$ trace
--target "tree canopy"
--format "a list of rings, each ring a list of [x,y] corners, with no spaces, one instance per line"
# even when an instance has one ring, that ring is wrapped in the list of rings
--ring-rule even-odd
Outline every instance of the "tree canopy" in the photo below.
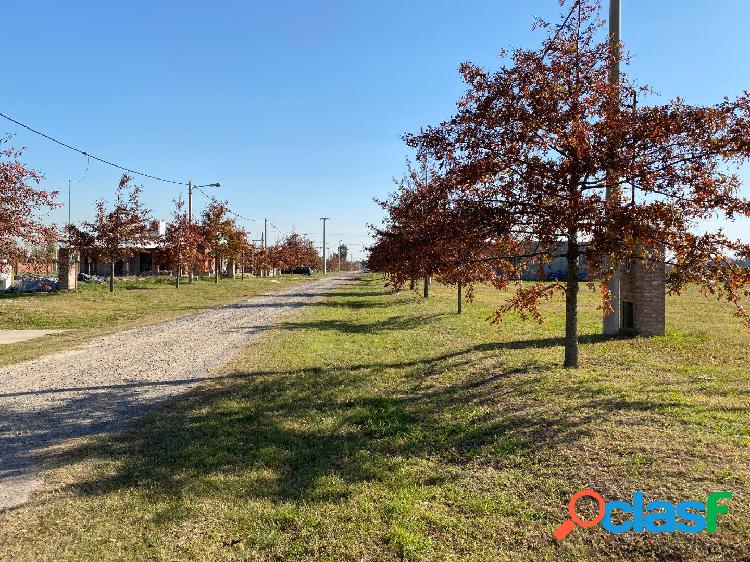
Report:
[[[0,137],[0,259],[13,263],[30,257],[32,249],[46,246],[56,238],[55,227],[44,224],[43,217],[47,211],[58,206],[56,199],[58,192],[40,189],[38,185],[41,180],[41,175],[21,162],[22,151],[15,149],[9,145],[10,136]]]
[[[580,257],[584,256],[591,288],[601,290],[607,300],[606,281],[633,258],[655,267],[665,256],[668,261],[667,289],[676,293],[692,282],[735,303],[736,313],[750,325],[750,319],[740,300],[750,295],[750,271],[737,266],[734,258],[750,256],[749,244],[727,238],[721,230],[707,230],[705,220],[717,217],[727,220],[750,215],[750,201],[739,196],[740,181],[734,170],[750,158],[750,94],[725,99],[712,106],[691,105],[679,98],[665,103],[654,102],[651,90],[622,75],[617,86],[610,84],[609,71],[614,59],[627,60],[620,45],[612,43],[603,28],[599,1],[565,2],[571,10],[557,27],[540,20],[536,25],[548,34],[538,49],[517,49],[504,57],[504,64],[494,73],[465,62],[459,71],[468,87],[451,119],[405,136],[406,143],[416,150],[420,162],[431,162],[432,173],[422,182],[411,173],[384,207],[389,215],[371,251],[370,262],[393,274],[396,285],[409,276],[439,274],[471,283],[488,281],[500,289],[516,284],[514,294],[497,311],[496,320],[512,310],[541,319],[539,302],[561,292],[566,295],[566,366],[578,366],[577,315],[578,276],[570,273],[566,282],[520,284],[522,269],[559,257],[566,258],[569,272],[577,272]]]
[[[115,200],[111,209],[108,209],[107,202],[102,199],[96,202],[96,215],[93,222],[84,222],[81,229],[70,224],[69,230],[73,244],[92,257],[105,259],[110,268],[110,292],[114,290],[114,272],[116,262],[130,256],[145,244],[152,241],[149,227],[151,220],[150,212],[140,200],[142,187],[132,184],[132,177],[123,173],[115,193]]]

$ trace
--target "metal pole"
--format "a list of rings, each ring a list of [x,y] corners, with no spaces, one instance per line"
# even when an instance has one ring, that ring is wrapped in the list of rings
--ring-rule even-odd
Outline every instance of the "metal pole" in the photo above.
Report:
[[[261,241],[262,249],[265,250],[267,249],[267,242],[268,234],[267,230],[268,226],[268,218],[264,216],[264,228],[261,234]],[[261,268],[260,273],[260,277],[266,277],[270,275],[269,271],[262,269]]]
[[[323,271],[324,275],[327,274],[327,270],[326,249],[326,222],[328,219],[328,217],[320,217],[323,222]]]
[[[621,38],[621,0],[610,0],[609,11],[609,22],[610,48],[616,54],[610,59],[609,74],[609,82],[612,87],[617,89],[617,98],[619,104],[620,64],[620,51],[619,46]],[[608,289],[610,293],[612,312],[603,317],[603,335],[619,335],[621,322],[620,315],[620,272],[618,267],[614,272],[608,284]],[[610,204],[614,203],[619,196],[614,186],[617,180],[612,171],[607,171],[606,192],[606,201]],[[610,261],[606,259],[605,266],[611,266]]]
[[[192,198],[193,186],[192,181],[188,181],[188,227],[191,231],[188,233],[189,239],[192,239]],[[194,270],[194,264],[191,259],[188,269],[188,280],[189,284],[193,284]],[[178,265],[178,277],[179,275],[179,263]]]

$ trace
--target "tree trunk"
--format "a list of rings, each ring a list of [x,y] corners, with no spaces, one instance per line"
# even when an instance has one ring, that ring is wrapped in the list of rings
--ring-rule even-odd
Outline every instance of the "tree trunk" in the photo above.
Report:
[[[564,366],[567,368],[578,368],[579,364],[577,305],[579,286],[578,264],[579,252],[576,233],[572,233],[568,240],[567,263],[568,273],[566,287],[566,310],[565,333],[565,353]]]
[[[410,290],[415,290],[416,284],[416,280],[413,278],[411,278],[410,281]]]
[[[111,260],[110,267],[110,271],[109,288],[110,292],[113,292],[114,288],[114,280],[115,262]]]
[[[430,278],[431,277],[427,276],[424,279],[423,291],[423,295],[425,299],[430,297],[429,296]]]
[[[462,283],[458,281],[457,288],[457,312],[459,315],[462,314]]]
[[[215,262],[214,267],[215,271],[214,272],[214,277],[215,283],[218,283],[219,275],[220,261],[220,257],[217,255],[215,258]]]

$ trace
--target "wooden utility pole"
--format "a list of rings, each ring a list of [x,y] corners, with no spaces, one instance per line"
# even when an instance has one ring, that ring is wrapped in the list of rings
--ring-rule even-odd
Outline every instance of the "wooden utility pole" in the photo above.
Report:
[[[610,50],[615,54],[610,58],[609,75],[609,83],[616,91],[616,98],[619,104],[620,70],[621,10],[621,0],[610,0],[609,11]],[[607,287],[611,296],[612,312],[603,317],[603,335],[616,335],[620,333],[620,270],[616,266]],[[618,204],[619,191],[616,187],[618,180],[613,171],[608,171],[606,185],[606,200],[608,205]],[[612,266],[611,260],[606,260],[605,266]],[[569,271],[569,275],[574,273]]]

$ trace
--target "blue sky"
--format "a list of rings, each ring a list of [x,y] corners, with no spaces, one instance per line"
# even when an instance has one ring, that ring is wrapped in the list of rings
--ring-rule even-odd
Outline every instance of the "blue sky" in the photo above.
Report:
[[[357,257],[367,234],[366,223],[379,222],[381,213],[371,198],[384,196],[393,189],[392,178],[402,174],[407,153],[399,135],[448,117],[463,89],[456,68],[467,59],[486,67],[498,66],[498,49],[537,46],[542,36],[530,30],[534,14],[556,21],[557,0],[366,1],[150,1],[113,2],[45,1],[7,3],[4,7],[4,61],[0,95],[0,111],[103,158],[166,178],[223,183],[217,194],[239,213],[258,221],[243,224],[257,237],[265,215],[284,233],[294,228],[320,242],[320,216],[329,216],[329,241],[345,240]],[[668,98],[680,95],[692,103],[713,103],[748,89],[750,38],[745,27],[750,19],[750,3],[745,0],[623,0],[623,40],[635,58],[627,71]],[[25,161],[45,175],[44,186],[66,189],[69,178],[73,188],[73,220],[90,218],[95,198],[111,196],[120,172],[93,161],[87,171],[87,160],[0,119],[0,132],[17,132],[14,143],[26,147]],[[145,200],[158,216],[167,217],[179,187],[143,179]],[[727,226],[728,233],[750,240],[750,222]],[[52,213],[54,221],[65,222],[65,209]],[[206,201],[198,193],[194,202],[199,210]]]

